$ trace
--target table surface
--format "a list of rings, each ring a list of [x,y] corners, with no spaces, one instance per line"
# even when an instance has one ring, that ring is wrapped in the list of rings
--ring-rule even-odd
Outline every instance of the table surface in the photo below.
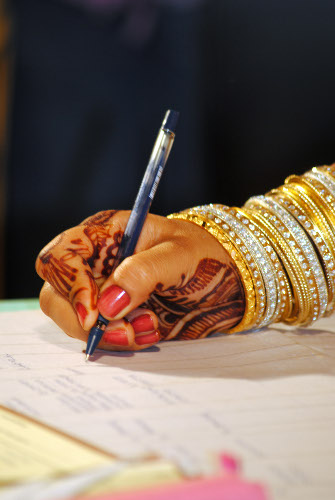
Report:
[[[25,310],[30,310],[39,309],[39,300],[36,298],[29,298],[25,299],[10,299],[0,300],[0,312],[18,311]]]
[[[68,337],[38,310],[38,300],[1,301],[0,338],[1,404],[24,412],[66,432],[122,456],[130,456],[134,453],[148,453],[151,447],[164,456],[172,456],[181,461],[188,460],[196,466],[218,451],[231,452],[241,458],[247,478],[262,481],[269,486],[273,500],[335,500],[335,317],[322,319],[309,328],[292,328],[282,324],[276,324],[267,329],[232,335],[214,335],[209,338],[193,341],[163,342],[154,348],[137,353],[109,353],[99,350],[93,363],[84,363],[82,342]]]

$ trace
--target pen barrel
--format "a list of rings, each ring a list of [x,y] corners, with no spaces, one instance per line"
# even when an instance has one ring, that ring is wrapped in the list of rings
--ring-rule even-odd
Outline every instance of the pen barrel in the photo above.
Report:
[[[145,220],[169,155],[175,136],[175,130],[179,115],[178,111],[168,110],[165,116],[156,140],[141,184],[120,245],[114,261],[113,270],[127,257],[133,254]],[[101,338],[108,321],[99,314],[97,323],[90,331],[87,344],[86,355],[86,360],[93,353]]]
[[[160,180],[162,174],[173,144],[175,134],[169,130],[161,128],[159,132],[151,154],[150,159],[133,207],[120,245],[114,263],[113,270],[127,257],[133,254],[144,223]]]

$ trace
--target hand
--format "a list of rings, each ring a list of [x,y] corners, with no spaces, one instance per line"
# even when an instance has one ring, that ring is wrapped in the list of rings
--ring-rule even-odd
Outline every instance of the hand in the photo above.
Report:
[[[105,211],[88,218],[79,225],[64,232],[49,243],[40,253],[36,262],[36,271],[46,281],[39,297],[42,310],[56,322],[68,335],[87,341],[88,332],[95,323],[99,312],[110,321],[99,344],[100,348],[112,350],[138,350],[154,344],[161,339],[194,339],[204,337],[212,332],[230,329],[241,320],[244,309],[244,294],[238,273],[232,260],[216,239],[200,227],[188,221],[169,219],[151,214],[147,217],[134,254],[126,259],[111,273],[114,261],[129,215],[130,211]]]

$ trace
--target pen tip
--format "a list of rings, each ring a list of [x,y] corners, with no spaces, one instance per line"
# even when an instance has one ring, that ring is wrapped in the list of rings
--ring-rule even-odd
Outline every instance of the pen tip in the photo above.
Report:
[[[88,354],[87,354],[85,359],[86,363],[89,359],[90,355]]]

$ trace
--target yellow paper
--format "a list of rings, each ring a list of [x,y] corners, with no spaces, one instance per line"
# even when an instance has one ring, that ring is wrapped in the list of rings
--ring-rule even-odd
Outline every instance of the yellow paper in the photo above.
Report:
[[[97,450],[39,423],[0,406],[0,486],[30,480],[61,476],[110,463],[114,461],[113,457],[101,451]]]
[[[162,460],[152,461],[151,461],[131,465],[114,475],[102,480],[85,490],[85,494],[90,495],[99,495],[119,491],[143,488],[176,482],[182,480],[182,475],[175,465],[168,461]]]

